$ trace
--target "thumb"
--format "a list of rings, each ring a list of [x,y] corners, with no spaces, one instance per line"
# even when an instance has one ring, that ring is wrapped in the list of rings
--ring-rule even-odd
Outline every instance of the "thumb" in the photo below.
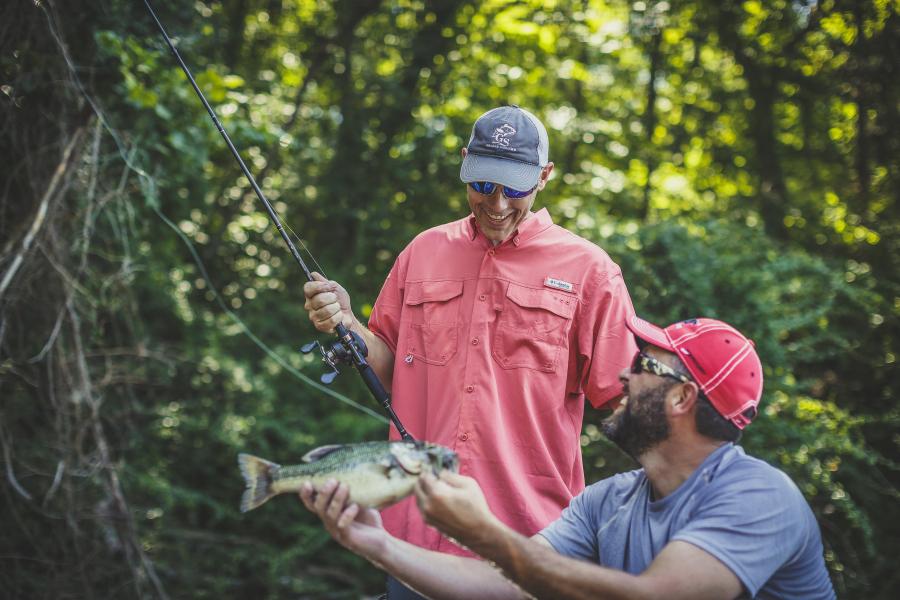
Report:
[[[316,282],[321,282],[329,284],[329,291],[336,291],[340,289],[339,283],[328,279],[321,274],[317,272],[313,271],[311,275]]]
[[[417,483],[418,487],[427,495],[432,493],[434,487],[438,480],[433,474],[429,472],[425,472],[419,476]]]
[[[452,487],[458,488],[466,486],[472,479],[449,470],[443,470],[439,475],[439,479]]]

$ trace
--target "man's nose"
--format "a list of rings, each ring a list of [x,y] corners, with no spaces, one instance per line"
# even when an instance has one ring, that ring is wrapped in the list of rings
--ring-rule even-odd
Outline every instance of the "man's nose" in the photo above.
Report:
[[[506,209],[508,205],[508,201],[502,192],[499,186],[497,186],[494,191],[486,200],[491,209],[496,212],[500,212]]]

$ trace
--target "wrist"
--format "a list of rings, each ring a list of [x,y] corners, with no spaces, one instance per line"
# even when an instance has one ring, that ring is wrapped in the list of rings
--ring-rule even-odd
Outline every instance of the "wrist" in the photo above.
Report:
[[[488,513],[481,522],[467,531],[466,540],[459,540],[473,551],[482,556],[487,557],[492,554],[498,544],[508,534],[513,531],[501,521],[494,514]]]
[[[362,335],[365,330],[364,326],[355,315],[351,310],[350,312],[346,313],[345,324],[349,329],[355,331],[359,334]]]
[[[402,552],[401,546],[404,544],[401,541],[382,530],[382,533],[376,541],[370,545],[362,555],[368,561],[380,569],[390,572],[393,565],[398,562],[398,557]]]

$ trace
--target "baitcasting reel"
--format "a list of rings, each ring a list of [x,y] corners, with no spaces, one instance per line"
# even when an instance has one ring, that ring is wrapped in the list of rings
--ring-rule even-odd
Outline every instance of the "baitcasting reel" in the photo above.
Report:
[[[322,360],[331,370],[321,375],[320,380],[323,384],[330,385],[340,372],[337,365],[342,363],[354,365],[354,353],[344,338],[340,338],[329,346],[323,346],[318,340],[302,345],[300,351],[304,354],[308,354],[318,348],[322,356]],[[368,353],[367,347],[361,336],[354,331],[349,331],[353,343],[364,358]]]

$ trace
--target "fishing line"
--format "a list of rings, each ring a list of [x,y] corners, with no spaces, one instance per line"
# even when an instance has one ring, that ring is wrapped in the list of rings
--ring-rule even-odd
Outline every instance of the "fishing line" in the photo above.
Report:
[[[257,337],[249,328],[227,305],[211,281],[192,241],[170,220],[156,206],[152,206],[152,210],[179,236],[188,248],[210,290],[214,295],[217,303],[253,342],[277,363],[293,375],[318,390],[373,417],[386,424],[389,422],[387,418],[371,409],[313,380],[299,371]]]
[[[292,229],[288,223],[284,223],[285,227],[289,232],[296,240],[307,254],[317,268],[317,272],[327,279],[329,279],[323,268],[319,264],[314,256],[303,241],[296,232]]]
[[[323,383],[330,383],[339,373],[338,364],[349,364],[355,368],[372,395],[382,406],[402,439],[406,441],[414,441],[412,435],[407,432],[393,408],[390,395],[371,366],[366,359],[368,351],[361,335],[339,321],[333,330],[338,340],[327,346],[315,341],[300,348],[302,352],[310,352],[317,348],[321,353],[323,361],[331,371],[320,378]],[[264,207],[272,223],[276,228],[291,254],[304,273],[308,281],[314,283],[315,279],[287,232],[278,214],[263,192],[218,118],[215,111],[207,100],[187,65],[150,4],[149,0],[144,0],[145,6],[193,89],[257,197]]]
[[[383,415],[315,381],[299,371],[255,335],[239,316],[230,309],[213,284],[203,263],[192,242],[159,208],[155,179],[132,160],[133,153],[123,141],[109,122],[104,113],[84,87],[77,73],[77,68],[72,61],[67,49],[45,7],[41,5],[47,19],[50,32],[60,49],[72,80],[116,145],[117,153],[125,165],[138,176],[143,194],[147,204],[160,219],[178,235],[186,245],[204,280],[221,308],[253,343],[295,378],[319,391],[372,417],[385,424],[389,422]]]

